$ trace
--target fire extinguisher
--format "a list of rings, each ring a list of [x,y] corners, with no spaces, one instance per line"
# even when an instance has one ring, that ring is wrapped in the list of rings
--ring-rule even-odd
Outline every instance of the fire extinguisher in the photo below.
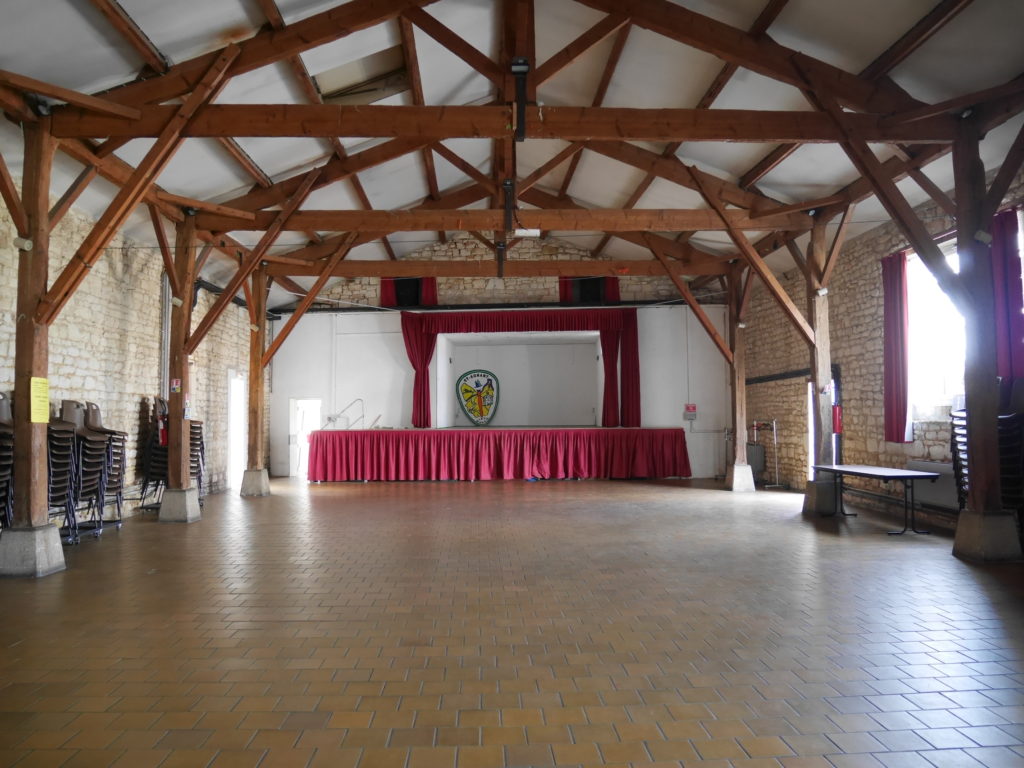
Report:
[[[163,414],[158,417],[157,423],[158,429],[158,442],[160,446],[165,447],[168,445],[168,418],[166,414]]]
[[[839,403],[832,406],[832,430],[834,434],[843,434],[842,407]]]

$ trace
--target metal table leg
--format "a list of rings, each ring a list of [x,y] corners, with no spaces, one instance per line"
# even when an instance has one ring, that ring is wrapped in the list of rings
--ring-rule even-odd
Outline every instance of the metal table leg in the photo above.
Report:
[[[896,531],[889,531],[888,535],[902,535],[909,530],[915,533],[922,534],[929,534],[932,532],[917,529],[914,517],[914,488],[912,479],[903,479],[904,489],[904,525],[902,530]]]

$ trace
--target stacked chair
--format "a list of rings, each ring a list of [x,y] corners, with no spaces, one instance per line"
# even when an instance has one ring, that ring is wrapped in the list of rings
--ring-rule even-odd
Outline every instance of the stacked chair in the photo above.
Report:
[[[48,504],[50,517],[63,517],[64,523],[60,531],[66,543],[75,544],[79,542],[79,531],[76,513],[77,504],[74,493],[76,480],[76,446],[75,425],[61,420],[51,419],[47,428],[48,444]]]
[[[11,408],[11,401],[0,392],[0,528],[12,526],[13,512],[13,463],[14,459],[13,438],[13,422]]]
[[[143,452],[143,481],[141,490],[142,508],[149,510],[158,509],[163,490],[167,486],[168,466],[168,448],[165,441],[161,440],[161,421],[168,416],[168,406],[165,399],[157,397],[154,401],[154,405]],[[190,475],[195,481],[201,505],[204,497],[205,447],[202,421],[190,421]],[[152,501],[146,504],[146,498],[152,493]]]
[[[121,527],[123,511],[124,492],[127,458],[127,433],[106,428],[102,425],[102,415],[99,406],[88,401],[85,405],[85,426],[93,432],[107,435],[107,447],[105,481],[103,493],[103,509],[108,504],[114,505],[116,515],[114,519],[116,527]]]
[[[80,530],[84,528],[91,529],[96,536],[102,532],[107,470],[109,436],[105,433],[92,430],[85,424],[86,408],[80,401],[63,400],[61,410],[62,421],[74,424],[75,440],[76,471],[73,484],[77,523]]]

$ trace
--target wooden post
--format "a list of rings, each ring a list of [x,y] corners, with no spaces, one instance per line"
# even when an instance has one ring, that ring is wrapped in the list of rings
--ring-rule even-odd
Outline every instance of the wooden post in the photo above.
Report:
[[[14,496],[13,527],[0,537],[0,575],[21,576],[43,576],[65,569],[65,563],[58,529],[48,524],[48,449],[47,444],[48,398],[39,422],[32,419],[32,380],[45,382],[48,374],[48,326],[34,319],[47,288],[49,235],[49,195],[52,163],[56,144],[50,133],[49,119],[45,117],[24,126],[24,154],[22,200],[27,220],[26,236],[32,242],[28,250],[18,250],[18,284],[16,317],[14,423]]]
[[[190,480],[190,420],[186,418],[186,407],[190,402],[190,385],[189,356],[185,348],[191,325],[196,256],[196,229],[194,212],[188,211],[176,228],[174,267],[182,296],[172,298],[168,372],[171,385],[168,402],[168,482],[160,508],[160,522],[190,522],[199,519],[198,493]]]
[[[986,195],[984,171],[978,148],[979,136],[973,122],[965,121],[962,134],[953,145],[961,281],[963,293],[971,298],[962,305],[966,327],[965,393],[968,416],[968,459],[970,482],[967,509],[959,516],[953,551],[956,555],[974,559],[991,560],[1020,559],[1021,545],[1012,511],[1003,511],[1001,498],[998,424],[999,394],[997,374],[996,323],[991,255],[985,236],[992,222],[981,218]]]
[[[244,473],[240,496],[260,496],[269,495],[269,481],[265,458],[264,410],[265,402],[263,355],[266,347],[268,286],[265,266],[261,264],[252,274],[251,298],[253,322],[250,331],[248,383],[248,440],[247,469]]]
[[[734,458],[726,473],[726,488],[735,491],[755,491],[752,471],[748,463],[746,423],[747,419],[745,381],[746,376],[745,355],[744,293],[743,269],[732,269],[727,276],[731,361],[732,414]]]
[[[812,413],[815,442],[813,453],[815,464],[834,464],[834,456],[831,423],[831,385],[832,381],[829,318],[829,303],[827,289],[822,280],[827,258],[827,248],[825,234],[826,221],[817,216],[812,228],[808,257],[807,286],[808,317],[815,336],[815,342],[810,345],[810,363],[812,387]]]

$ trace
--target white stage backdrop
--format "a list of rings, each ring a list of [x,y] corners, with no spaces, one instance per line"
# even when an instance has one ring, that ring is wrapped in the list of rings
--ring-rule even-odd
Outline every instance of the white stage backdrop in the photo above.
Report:
[[[320,399],[323,421],[336,417],[326,428],[370,427],[411,428],[412,370],[407,359],[397,311],[305,315],[272,360],[270,407],[271,474],[295,474],[295,400]],[[469,426],[455,399],[454,380],[467,369],[482,368],[497,374],[502,390],[493,426],[559,426],[594,425],[603,393],[603,375],[597,334],[559,334],[553,344],[541,334],[511,334],[499,340],[455,335],[439,336],[431,369],[432,420],[436,426]],[[725,428],[729,425],[729,377],[726,363],[687,307],[643,307],[638,310],[642,419],[643,427],[685,426],[693,477],[711,477],[724,474],[726,458]],[[724,334],[725,307],[707,306],[707,313]],[[683,421],[685,404],[697,404],[696,421]],[[276,334],[283,322],[274,322],[271,331]]]

